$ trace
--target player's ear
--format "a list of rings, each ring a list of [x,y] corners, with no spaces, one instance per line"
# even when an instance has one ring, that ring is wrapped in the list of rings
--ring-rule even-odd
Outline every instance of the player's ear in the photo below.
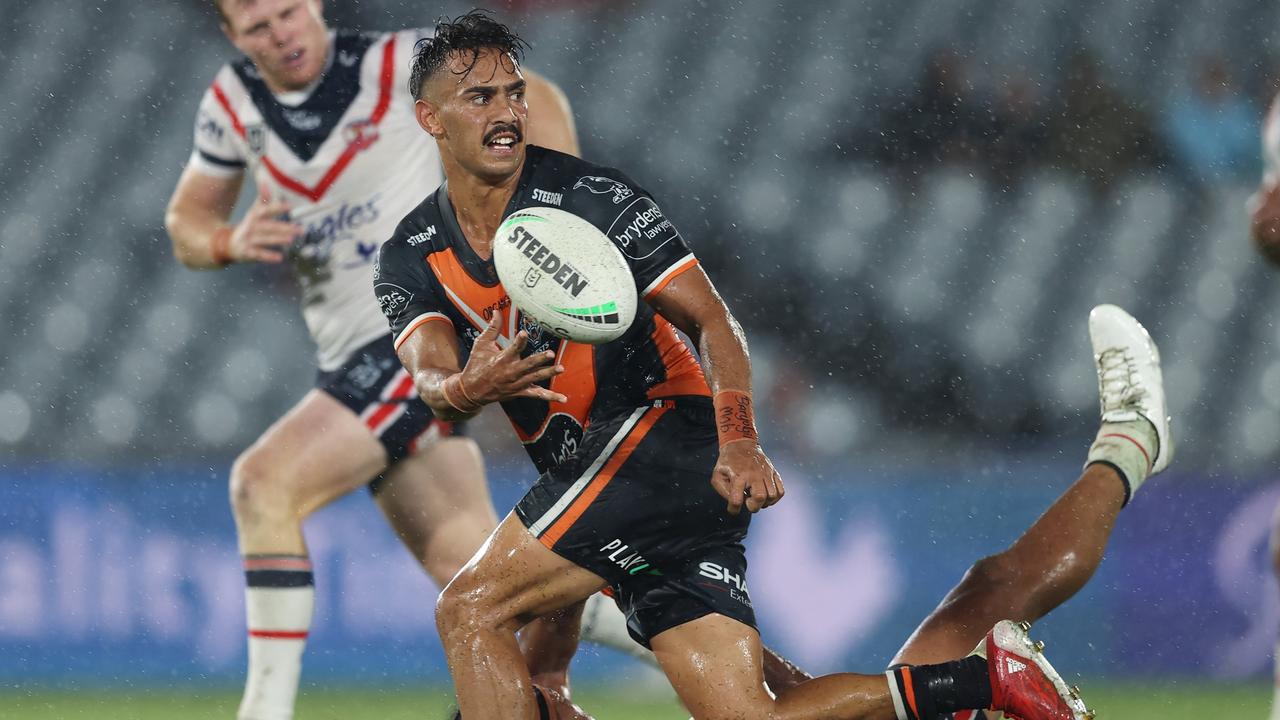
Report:
[[[429,134],[438,139],[443,136],[444,130],[438,114],[438,108],[428,100],[424,99],[418,99],[415,103],[415,113],[417,121],[421,128]]]

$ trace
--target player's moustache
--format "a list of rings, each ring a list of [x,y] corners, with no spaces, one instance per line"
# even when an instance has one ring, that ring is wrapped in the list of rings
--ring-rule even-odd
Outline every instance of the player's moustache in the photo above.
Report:
[[[495,127],[485,134],[482,144],[487,145],[493,141],[499,134],[506,133],[512,133],[515,137],[517,142],[523,141],[523,135],[520,129],[515,124],[503,124]]]

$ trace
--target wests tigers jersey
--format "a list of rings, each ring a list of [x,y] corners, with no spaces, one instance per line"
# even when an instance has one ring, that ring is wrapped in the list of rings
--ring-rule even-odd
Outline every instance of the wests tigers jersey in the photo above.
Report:
[[[462,234],[444,185],[404,218],[390,240],[382,246],[374,282],[375,294],[390,324],[397,348],[416,330],[431,321],[449,324],[466,353],[496,313],[500,318],[500,345],[505,346],[523,329],[530,338],[524,356],[553,349],[565,371],[545,385],[569,398],[563,405],[524,397],[504,402],[503,408],[540,473],[564,461],[577,450],[584,428],[596,414],[641,406],[660,398],[711,394],[699,364],[669,321],[656,314],[647,302],[640,302],[633,324],[620,339],[594,346],[557,339],[513,307],[490,259],[478,257]],[[642,300],[652,299],[675,277],[698,264],[684,240],[649,195],[618,170],[598,166],[552,150],[530,145],[519,182],[505,214],[532,207],[554,206],[583,217],[611,238],[626,258]]]
[[[385,332],[385,322],[368,291],[373,262],[381,242],[391,235],[398,221],[443,179],[435,140],[419,128],[413,113],[413,99],[405,89],[414,43],[429,32],[420,30],[373,34],[339,31],[332,34],[327,68],[314,87],[305,92],[274,96],[247,58],[222,67],[201,102],[195,129],[195,145],[189,164],[206,174],[229,178],[249,169],[257,185],[290,206],[290,219],[306,228],[303,235],[288,249],[287,258],[301,287],[304,319],[317,346],[320,369],[328,371],[339,367],[356,350]]]

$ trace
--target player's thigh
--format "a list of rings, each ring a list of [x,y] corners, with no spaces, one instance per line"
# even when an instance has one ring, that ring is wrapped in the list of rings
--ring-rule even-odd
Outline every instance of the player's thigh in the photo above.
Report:
[[[480,450],[473,441],[464,437],[448,437],[430,443],[423,449],[399,462],[386,472],[376,496],[378,504],[401,539],[439,585],[444,586],[476,552],[498,524],[486,481]]]
[[[437,617],[444,635],[451,629],[473,630],[477,624],[487,627],[502,626],[512,630],[522,626],[536,617],[560,610],[586,598],[603,588],[606,583],[600,576],[573,563],[545,547],[534,538],[513,512],[506,517],[477,553],[450,582],[441,594]]]
[[[253,488],[234,488],[236,484],[268,485],[270,495],[287,497],[302,516],[367,483],[386,466],[386,450],[351,410],[323,391],[313,389],[241,455],[233,472],[233,492],[260,492]]]
[[[662,632],[651,639],[651,647],[660,665],[682,702],[696,720],[752,720],[772,717],[773,701],[765,689],[761,644],[758,632],[749,626],[720,614],[709,614]]]

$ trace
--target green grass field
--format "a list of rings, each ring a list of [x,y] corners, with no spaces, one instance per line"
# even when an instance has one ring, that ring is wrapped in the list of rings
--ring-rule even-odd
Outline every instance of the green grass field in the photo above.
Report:
[[[166,691],[130,692],[126,691],[60,692],[42,690],[26,693],[9,691],[0,694],[0,718],[30,720],[228,720],[233,717],[238,698],[235,692],[218,693]],[[1102,718],[1118,720],[1191,720],[1266,719],[1272,691],[1265,685],[1213,685],[1193,683],[1133,685],[1094,683],[1083,683],[1086,697]],[[349,720],[365,718],[381,720],[432,720],[445,718],[450,702],[444,691],[415,693],[361,689],[349,691],[329,690],[307,692],[299,702],[297,720]],[[598,689],[581,689],[574,699],[600,720],[686,720],[687,716],[674,701],[664,697],[648,701]]]

